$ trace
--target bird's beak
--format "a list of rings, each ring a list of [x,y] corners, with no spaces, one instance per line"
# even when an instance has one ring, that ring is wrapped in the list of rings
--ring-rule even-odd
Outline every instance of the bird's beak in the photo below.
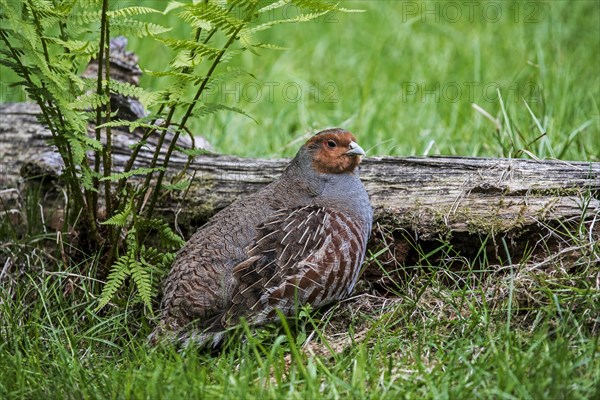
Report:
[[[350,150],[349,150],[345,153],[346,155],[355,156],[365,156],[366,154],[364,150],[355,142],[351,141],[349,145]]]

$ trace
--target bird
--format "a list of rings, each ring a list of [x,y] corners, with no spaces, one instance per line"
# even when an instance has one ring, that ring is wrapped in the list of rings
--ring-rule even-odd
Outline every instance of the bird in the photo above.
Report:
[[[276,322],[279,312],[286,317],[293,317],[305,304],[315,309],[349,297],[358,280],[372,226],[373,211],[367,192],[359,177],[359,165],[365,153],[352,133],[338,127],[317,132],[301,147],[279,178],[255,193],[237,200],[219,212],[195,233],[178,253],[164,284],[160,321],[148,339],[154,344],[167,337],[179,342],[204,345],[212,340],[213,348],[221,342],[227,329],[239,324],[243,318],[252,326]]]

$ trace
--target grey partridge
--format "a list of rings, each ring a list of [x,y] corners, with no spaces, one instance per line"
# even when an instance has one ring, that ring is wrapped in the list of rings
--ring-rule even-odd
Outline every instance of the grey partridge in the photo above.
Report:
[[[211,339],[217,343],[225,329],[238,323],[243,316],[252,326],[278,320],[277,308],[286,316],[294,316],[300,306],[310,304],[314,309],[347,297],[352,291],[358,279],[372,225],[372,210],[367,193],[358,176],[358,166],[365,153],[350,132],[335,128],[319,132],[305,143],[280,177],[257,193],[238,200],[217,214],[194,234],[177,256],[165,283],[161,321],[149,339],[154,343],[167,332],[183,341],[205,342]]]

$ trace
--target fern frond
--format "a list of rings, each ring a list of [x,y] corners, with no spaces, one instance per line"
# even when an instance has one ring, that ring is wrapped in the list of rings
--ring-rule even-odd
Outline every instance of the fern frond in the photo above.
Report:
[[[191,51],[187,50],[183,50],[176,54],[176,55],[170,63],[170,67],[177,69],[192,68],[196,67],[198,65],[202,62],[202,58],[196,55],[192,55]]]
[[[102,181],[108,181],[115,182],[125,178],[125,179],[136,175],[146,175],[153,172],[160,171],[164,171],[165,169],[164,167],[160,167],[148,168],[142,167],[144,168],[139,168],[133,169],[127,172],[118,173],[114,173],[108,176],[106,176],[100,179]]]
[[[128,127],[130,132],[132,132],[138,128],[142,128],[151,129],[157,131],[161,131],[168,130],[168,128],[163,126],[158,125],[154,125],[143,122],[149,119],[145,118],[143,119],[133,121],[125,120],[118,119],[120,120],[114,120],[97,126],[97,128],[116,127]]]
[[[8,59],[2,58],[0,58],[0,64],[5,66],[9,68],[18,73],[19,73],[24,70],[23,69],[21,65],[7,58]],[[29,82],[25,81],[20,81],[24,84],[30,85],[29,84]]]
[[[94,150],[102,150],[103,146],[101,142],[94,138],[89,136],[85,134],[79,137],[82,143],[86,144],[90,148]]]
[[[303,22],[308,22],[320,17],[330,12],[329,9],[321,12],[301,14],[292,18],[284,19],[273,20],[259,25],[254,27],[242,30],[241,34],[243,35],[250,36],[258,32],[266,30],[271,28],[276,25]]]
[[[254,118],[241,109],[236,107],[230,106],[220,103],[206,103],[201,106],[197,108],[197,110],[193,113],[193,117],[198,118],[202,118],[215,113],[219,111],[225,110],[234,112],[245,116],[257,123],[258,123]]]
[[[130,264],[129,271],[137,290],[138,295],[150,312],[152,312],[151,297],[152,299],[152,286],[151,277],[148,270],[154,267],[150,264],[141,256],[140,261],[134,260]]]
[[[292,0],[289,2],[299,8],[306,9],[318,12],[325,11],[330,11],[339,10],[339,1],[331,2],[333,1],[313,0]]]
[[[66,138],[70,146],[73,157],[73,163],[76,165],[81,165],[83,160],[86,155],[86,151],[85,147],[81,143],[80,139],[72,135],[68,135]]]
[[[60,21],[64,21],[65,19],[69,17],[69,12],[63,12],[58,9],[51,10],[42,12],[37,12],[40,10],[36,10],[36,15],[39,19],[40,26],[44,29],[47,29],[57,25]]]
[[[188,148],[184,148],[177,146],[176,145],[176,150],[188,156],[193,157],[203,155],[212,154],[211,152],[205,149],[199,148],[194,148],[192,149]]]
[[[154,103],[156,99],[159,95],[155,92],[144,89],[126,82],[122,82],[114,80],[111,80],[108,85],[111,91],[120,94],[124,96],[136,98],[147,108]],[[106,81],[103,81],[103,85],[106,85]]]
[[[202,29],[207,31],[211,31],[213,27],[210,21],[202,18],[199,18],[193,14],[188,11],[183,11],[177,15],[183,20],[189,24],[196,29]]]
[[[93,191],[97,191],[96,190],[93,185],[93,179],[98,177],[98,176],[95,172],[88,167],[86,166],[82,166],[81,171],[80,177],[81,183],[84,189]]]
[[[167,191],[180,191],[188,189],[191,183],[189,180],[182,180],[174,184],[162,184],[161,188]],[[206,151],[201,149],[193,149],[196,150],[201,150],[206,153]]]
[[[187,50],[193,52],[194,55],[211,59],[215,58],[222,50],[217,48],[214,48],[192,40],[181,40],[166,38],[157,38],[158,41],[164,44],[170,48],[177,51],[182,50]]]
[[[152,265],[152,269],[163,269],[170,266],[176,255],[176,252],[169,252],[161,251],[153,247],[149,246],[147,248],[144,244],[140,251],[146,261]]]
[[[122,227],[126,225],[132,210],[131,203],[130,201],[123,211],[119,212],[111,217],[107,220],[101,223],[103,225],[110,225]]]
[[[176,252],[170,252],[160,251],[153,247],[142,246],[140,253],[143,255],[142,262],[146,262],[148,269],[152,272],[154,272],[151,277],[152,292],[155,293],[159,290],[160,279],[156,279],[157,276],[161,276],[164,271],[172,264],[176,256]]]
[[[217,29],[228,35],[236,31],[243,22],[241,19],[236,18],[223,7],[214,2],[210,2],[206,3],[202,2],[197,2],[199,3],[187,5],[184,10],[179,15],[183,20],[191,25],[195,28],[199,28],[208,30]]]
[[[281,8],[289,4],[290,4],[290,0],[278,0],[261,8],[256,12],[260,14],[270,11]]]
[[[143,227],[147,229],[153,229],[157,231],[160,235],[161,240],[163,240],[171,247],[175,247],[179,248],[185,244],[185,242],[179,235],[174,232],[166,222],[160,219],[155,218],[140,220],[140,227]]]
[[[161,255],[161,265],[164,266],[170,266],[174,261],[176,257],[176,253],[172,252],[163,252]]]
[[[209,86],[216,83],[222,82],[226,82],[233,79],[241,76],[245,76],[250,77],[257,80],[256,76],[238,67],[228,67],[225,71],[213,75],[209,82]]]
[[[179,104],[180,99],[184,98],[188,85],[186,81],[176,81],[165,90],[157,92],[157,100],[155,101],[155,105],[164,104],[170,106]]]
[[[156,13],[161,13],[161,11],[149,7],[134,6],[113,10],[107,11],[107,15],[111,20],[111,24],[118,21],[129,20],[129,17],[140,15]],[[96,11],[87,11],[71,16],[72,21],[80,25],[88,24],[97,22],[101,19],[102,13],[100,9]]]
[[[107,12],[108,17],[113,18],[118,18],[149,14],[156,13],[161,13],[161,11],[153,8],[148,7],[136,6],[129,6],[131,7],[126,7],[119,9]]]
[[[151,263],[155,263],[160,260],[160,258],[161,252],[157,249],[151,246],[142,245],[140,252],[147,261]]]
[[[198,84],[201,80],[203,78],[193,74],[187,73],[171,70],[163,71],[159,71],[143,70],[143,73],[152,76],[160,78],[163,77],[170,77],[175,79],[179,81],[184,81],[189,84]]]
[[[139,297],[150,311],[152,311],[151,303],[152,293],[152,281],[149,271],[154,267],[144,259],[145,246],[138,247],[137,231],[134,225],[127,233],[126,238],[127,252],[119,258],[112,268],[102,292],[97,310],[105,306],[123,285],[127,277],[131,277],[135,285]]]
[[[76,1],[78,6],[82,9],[92,9],[96,7],[100,7],[102,4],[102,0],[73,0],[71,1]]]
[[[101,309],[108,304],[130,274],[130,254],[128,253],[120,257],[111,268],[111,270],[107,278],[107,281],[103,288],[96,311]]]
[[[64,13],[65,9],[59,7],[55,7],[52,1],[44,0],[28,0],[24,5],[29,9],[35,11],[37,17],[42,23],[45,19],[58,18],[64,18],[68,15]]]
[[[129,257],[130,262],[136,259],[138,252],[139,247],[137,237],[137,230],[135,225],[129,229],[126,235],[126,240],[127,250]]]
[[[21,16],[16,12],[15,14],[11,13],[7,15],[13,18],[3,18],[1,30],[7,37],[12,36],[15,40],[23,46],[27,45],[30,50],[36,50],[39,42],[39,37],[35,25],[28,19],[21,18]],[[8,12],[13,9],[6,6],[3,11]]]
[[[123,210],[118,212],[110,218],[102,223],[104,225],[112,225],[121,227],[125,227],[129,222],[134,213],[134,203],[133,198],[131,198],[126,204]],[[134,229],[132,233],[131,229],[125,239],[129,240],[135,239],[135,235],[131,235],[136,233]],[[131,243],[132,247],[136,245],[136,243]]]
[[[68,40],[66,41],[59,38],[53,37],[44,37],[48,42],[54,44],[59,45],[70,51],[79,55],[84,54],[89,54],[96,55],[98,51],[98,43],[93,42],[89,41],[77,40]]]
[[[246,16],[246,18],[250,17],[247,13],[253,13],[255,17],[258,15],[256,11],[257,6],[260,1],[258,0],[230,0],[231,6],[232,4],[235,8],[234,14],[239,15]]]
[[[67,104],[68,108],[72,110],[80,110],[95,109],[105,105],[109,102],[109,97],[103,94],[99,95],[95,93],[90,92],[80,96],[75,100]]]
[[[144,22],[132,19],[122,19],[122,20],[111,21],[111,34],[118,35],[122,35],[128,37],[137,37],[156,36],[162,34],[171,30],[173,28],[168,28],[154,23]]]
[[[267,43],[254,43],[256,44],[252,44],[252,46],[258,48],[271,50],[280,51],[288,50],[288,48],[273,44]]]
[[[165,15],[172,11],[186,6],[186,4],[178,1],[170,1],[165,8],[162,13]]]

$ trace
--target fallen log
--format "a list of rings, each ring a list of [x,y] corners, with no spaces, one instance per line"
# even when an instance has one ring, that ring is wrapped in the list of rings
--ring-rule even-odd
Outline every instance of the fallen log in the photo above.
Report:
[[[361,175],[375,210],[378,244],[390,246],[390,240],[406,251],[406,240],[416,243],[431,243],[443,240],[451,242],[458,252],[471,253],[480,247],[483,238],[491,237],[496,246],[496,258],[500,257],[497,250],[500,238],[508,238],[513,262],[542,238],[552,236],[553,229],[565,223],[588,224],[591,240],[598,240],[600,223],[596,221],[600,212],[600,163],[551,160],[497,159],[462,157],[368,157],[362,162]],[[161,200],[156,212],[177,224],[186,237],[215,213],[239,197],[257,191],[280,174],[289,160],[283,159],[250,159],[224,155],[204,155],[195,157],[187,172],[188,189],[168,192]],[[46,221],[57,221],[51,215],[60,215],[60,204],[49,200],[64,197],[59,193],[62,164],[59,155],[46,143],[51,133],[38,123],[36,116],[40,111],[32,103],[0,104],[0,157],[2,161],[0,180],[0,211],[7,214],[24,185],[44,185]],[[136,141],[138,133],[114,130],[114,164],[116,169],[123,166],[132,149],[128,146]],[[178,175],[188,160],[184,154],[174,154],[166,175],[168,181]],[[138,158],[138,166],[148,166],[153,149],[151,139]],[[191,147],[191,138],[181,138],[180,146]],[[395,254],[401,261],[407,254]]]

